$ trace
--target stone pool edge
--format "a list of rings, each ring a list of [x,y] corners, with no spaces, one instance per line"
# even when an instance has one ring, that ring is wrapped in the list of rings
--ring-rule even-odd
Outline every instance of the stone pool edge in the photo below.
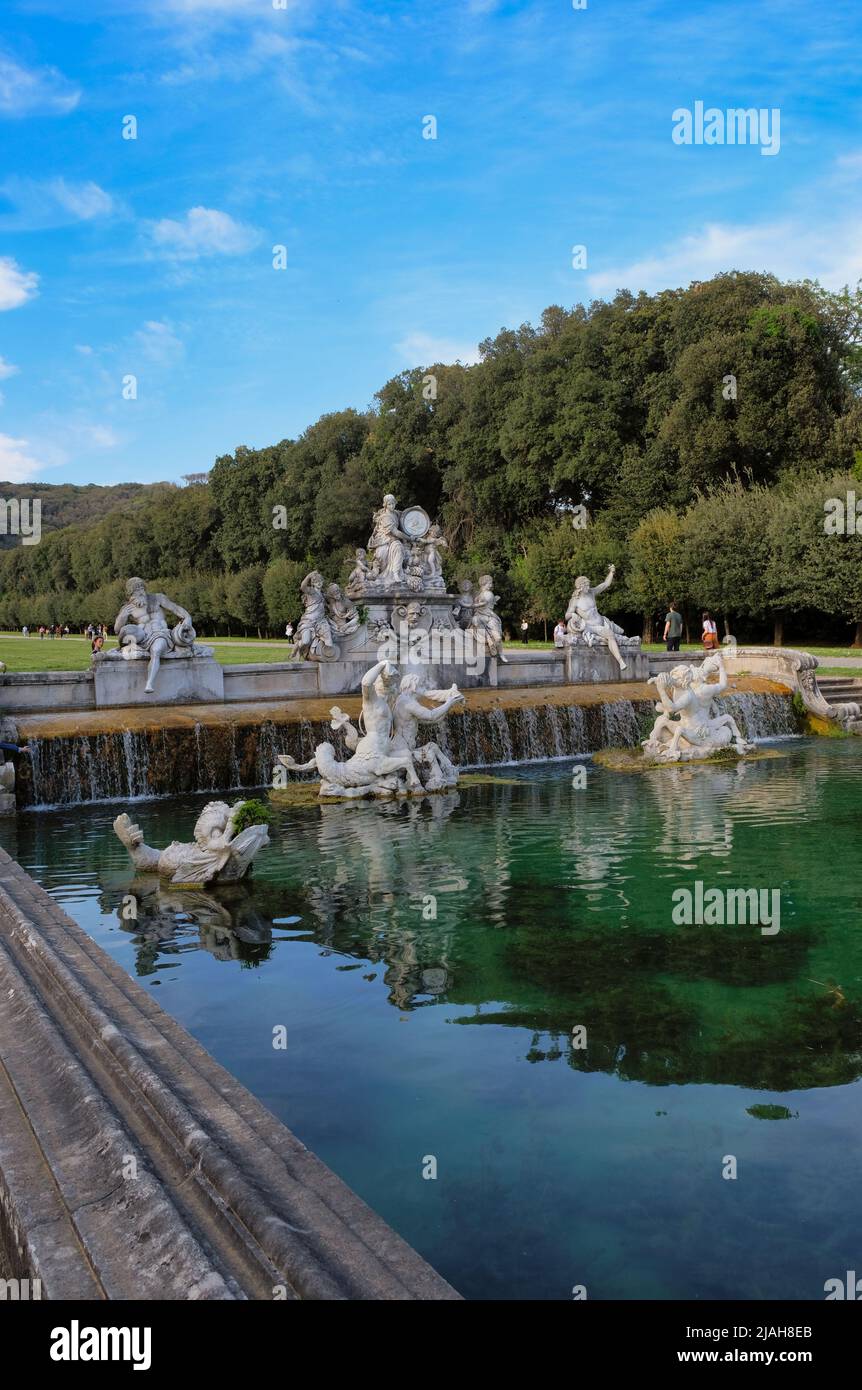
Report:
[[[460,1295],[117,965],[5,851],[0,850],[0,1248],[13,1277],[40,1281],[43,1299],[169,1299],[458,1300]]]

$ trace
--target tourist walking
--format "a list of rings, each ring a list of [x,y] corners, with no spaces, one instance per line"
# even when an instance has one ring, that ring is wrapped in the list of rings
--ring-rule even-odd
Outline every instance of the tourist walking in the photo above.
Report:
[[[713,651],[718,649],[719,645],[716,624],[708,612],[704,612],[702,616],[703,623],[702,634],[702,643],[706,651]]]
[[[556,625],[553,631],[553,639],[555,648],[561,648],[565,646],[565,640],[567,629],[563,620],[559,620]]]
[[[683,625],[682,617],[677,608],[676,603],[672,600],[665,618],[663,639],[666,643],[666,651],[671,652],[679,652]]]

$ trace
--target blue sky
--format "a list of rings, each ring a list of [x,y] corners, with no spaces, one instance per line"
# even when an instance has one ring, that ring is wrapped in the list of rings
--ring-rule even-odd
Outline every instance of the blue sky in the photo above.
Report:
[[[504,327],[537,320],[545,305],[681,284],[730,268],[763,269],[838,286],[862,277],[862,91],[858,79],[862,13],[858,0],[728,0],[591,0],[577,11],[570,0],[285,0],[104,0],[4,0],[0,61],[0,481],[83,482],[172,480],[209,467],[217,454],[295,436],[327,410],[370,404],[375,390],[400,370],[438,360],[475,360],[476,343]],[[766,157],[758,145],[677,145],[672,138],[674,110],[709,106],[780,109],[780,150]],[[437,139],[423,139],[423,117],[436,117]],[[136,118],[137,139],[122,139],[123,118]],[[574,245],[587,247],[586,268],[571,265]],[[286,270],[272,267],[276,245],[286,246]],[[122,398],[128,375],[137,380],[137,399]]]

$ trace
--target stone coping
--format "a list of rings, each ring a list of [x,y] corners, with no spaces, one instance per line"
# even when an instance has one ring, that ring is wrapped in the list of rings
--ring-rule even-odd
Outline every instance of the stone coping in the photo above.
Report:
[[[14,1276],[42,1280],[42,1297],[50,1299],[197,1299],[452,1300],[460,1295],[151,998],[5,852],[0,851],[0,1241]]]

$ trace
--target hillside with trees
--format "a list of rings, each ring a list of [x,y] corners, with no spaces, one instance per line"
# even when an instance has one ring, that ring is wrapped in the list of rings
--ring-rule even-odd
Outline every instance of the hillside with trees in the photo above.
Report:
[[[673,597],[691,614],[709,606],[743,639],[782,637],[783,627],[847,639],[862,620],[862,537],[824,533],[824,502],[862,487],[862,293],[832,294],[811,283],[785,284],[766,274],[729,272],[688,288],[545,310],[539,325],[506,329],[482,343],[477,366],[420,366],[385,383],[368,410],[345,409],[323,416],[298,438],[218,457],[205,483],[112,489],[18,487],[17,495],[43,497],[43,538],[39,546],[8,546],[0,554],[0,626],[113,619],[124,578],[136,572],[177,597],[195,616],[201,633],[279,633],[299,611],[298,582],[311,566],[344,580],[385,490],[441,519],[449,543],[446,572],[492,572],[505,626],[559,618],[578,572],[598,579],[613,560],[619,579],[608,595],[607,609],[646,634]]]

